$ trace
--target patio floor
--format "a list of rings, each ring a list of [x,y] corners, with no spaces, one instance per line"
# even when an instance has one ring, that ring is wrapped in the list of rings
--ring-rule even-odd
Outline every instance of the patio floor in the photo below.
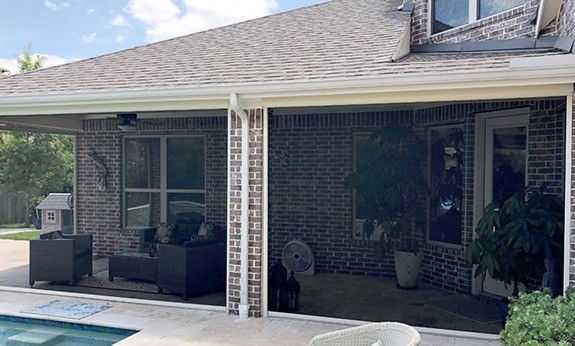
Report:
[[[124,301],[129,301],[133,298],[153,301],[148,302],[139,301],[132,306],[127,303],[135,321],[143,323],[142,316],[131,311],[151,310],[147,304],[177,305],[173,309],[166,307],[166,314],[181,317],[181,340],[175,340],[172,332],[155,336],[167,344],[175,344],[170,341],[188,343],[194,340],[193,344],[293,344],[305,344],[313,335],[350,326],[347,322],[336,320],[334,324],[304,321],[310,317],[302,315],[317,315],[347,319],[352,324],[359,323],[351,320],[376,321],[394,320],[417,326],[425,337],[422,345],[460,345],[493,344],[495,335],[487,336],[483,334],[451,332],[443,329],[453,329],[491,333],[498,333],[499,323],[483,324],[469,318],[465,318],[432,306],[427,302],[454,296],[451,293],[424,286],[412,292],[395,289],[393,280],[359,277],[345,277],[334,275],[298,276],[302,289],[300,312],[303,321],[296,316],[285,316],[276,313],[274,318],[252,319],[248,322],[238,321],[237,317],[226,315],[223,307],[225,300],[224,292],[197,297],[184,301],[177,295],[111,290],[99,288],[38,283],[33,290],[28,288],[28,242],[22,241],[0,240],[0,250],[3,254],[3,259],[0,263],[0,286],[10,286],[24,293],[1,292],[0,311],[4,302],[23,301],[26,306],[38,301],[50,302],[54,296],[67,295],[76,298],[78,294],[99,295],[101,300],[110,295],[110,300],[123,302],[117,306],[124,306]],[[94,272],[107,270],[107,258],[99,258],[94,260]],[[214,311],[198,311],[195,304],[222,305]],[[19,298],[18,294],[27,294],[34,298],[30,302],[25,298]],[[286,333],[292,333],[293,342],[285,342]],[[246,339],[240,343],[243,337],[236,338],[237,333],[244,333]],[[228,328],[241,330],[227,335]],[[56,291],[36,294],[39,289]],[[214,331],[219,324],[225,332]],[[201,328],[193,325],[196,320],[201,322]],[[143,319],[151,324],[150,315]],[[213,336],[204,335],[209,329]],[[254,335],[253,330],[258,330],[260,334]],[[249,337],[255,338],[249,343]],[[102,319],[108,324],[109,319]],[[12,299],[10,294],[16,294]],[[157,316],[164,321],[163,316]],[[125,325],[110,325],[120,327]],[[193,339],[199,335],[199,340]]]

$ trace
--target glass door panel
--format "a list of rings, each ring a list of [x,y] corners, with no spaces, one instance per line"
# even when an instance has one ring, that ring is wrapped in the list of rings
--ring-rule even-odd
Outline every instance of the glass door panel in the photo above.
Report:
[[[527,147],[528,116],[511,116],[507,117],[487,118],[485,122],[485,135],[484,158],[485,162],[484,191],[484,206],[493,203],[500,206],[510,197],[525,187],[527,181],[526,177],[528,156]],[[505,287],[505,284],[486,275],[483,284],[483,292],[503,296],[510,296],[513,290],[511,286]]]

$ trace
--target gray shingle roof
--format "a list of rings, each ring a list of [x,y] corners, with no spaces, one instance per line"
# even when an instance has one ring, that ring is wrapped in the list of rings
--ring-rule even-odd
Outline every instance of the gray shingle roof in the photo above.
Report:
[[[0,95],[47,94],[64,94],[97,91],[188,88],[194,87],[285,82],[410,75],[425,73],[494,70],[507,70],[512,58],[545,54],[562,54],[558,52],[528,52],[412,54],[396,62],[390,60],[410,19],[410,13],[396,11],[402,0],[333,0],[325,3],[148,45],[51,68],[0,79]]]
[[[209,85],[309,80],[370,75],[382,70],[390,60],[405,28],[409,24],[410,13],[396,11],[402,0],[334,0],[329,2],[199,33],[64,65],[2,79],[0,83],[0,95],[62,93],[102,90],[191,87]]]
[[[71,210],[70,205],[69,207],[68,201],[72,193],[50,193],[43,201],[36,206],[36,209],[64,210]]]

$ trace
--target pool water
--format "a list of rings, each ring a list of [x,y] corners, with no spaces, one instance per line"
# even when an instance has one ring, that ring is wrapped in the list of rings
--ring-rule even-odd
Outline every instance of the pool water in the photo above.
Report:
[[[100,346],[112,345],[117,342],[137,332],[133,330],[93,326],[81,324],[61,322],[37,319],[8,316],[0,316],[0,345],[15,346],[33,345],[56,346],[91,345]]]

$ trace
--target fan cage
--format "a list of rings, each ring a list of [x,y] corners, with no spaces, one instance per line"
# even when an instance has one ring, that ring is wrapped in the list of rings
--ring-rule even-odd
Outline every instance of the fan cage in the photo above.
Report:
[[[313,260],[311,250],[308,246],[296,241],[293,241],[286,244],[282,253],[282,258],[285,266],[289,269],[295,272],[302,272],[308,269],[312,264]]]

